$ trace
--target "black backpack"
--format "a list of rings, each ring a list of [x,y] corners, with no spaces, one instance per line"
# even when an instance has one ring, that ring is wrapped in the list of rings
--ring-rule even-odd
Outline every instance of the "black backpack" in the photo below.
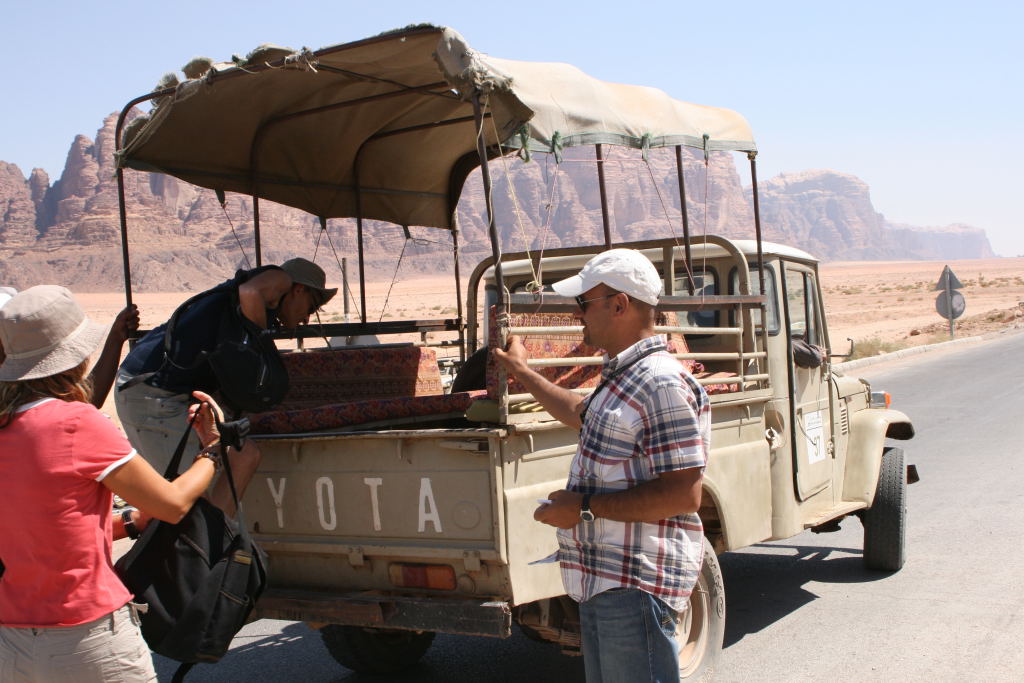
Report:
[[[223,476],[227,476],[237,511],[236,520],[227,517],[221,509],[201,497],[177,525],[153,520],[128,553],[118,560],[114,568],[137,602],[147,605],[141,616],[141,632],[151,650],[182,663],[174,677],[175,682],[181,681],[192,666],[199,662],[217,662],[227,651],[234,636],[246,622],[266,583],[266,556],[247,531],[224,444],[226,430],[222,430]],[[187,430],[163,476],[171,480],[177,472],[188,435]]]
[[[190,298],[175,310],[165,327],[164,340],[165,361],[182,369],[194,369],[205,363],[209,364],[218,381],[221,398],[226,406],[235,414],[242,411],[256,413],[270,410],[281,402],[287,393],[289,385],[287,370],[273,341],[261,328],[242,315],[239,302],[238,287],[241,271],[234,280]],[[173,359],[173,335],[180,317],[195,302],[209,295],[226,291],[230,298],[230,312],[220,320],[216,348],[211,352],[201,352],[190,366],[178,365]]]

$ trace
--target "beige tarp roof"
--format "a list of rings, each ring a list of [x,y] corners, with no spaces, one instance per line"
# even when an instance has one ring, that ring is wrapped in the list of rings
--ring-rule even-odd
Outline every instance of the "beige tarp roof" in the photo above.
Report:
[[[118,161],[124,167],[170,174],[202,187],[251,194],[328,218],[361,216],[401,224],[448,228],[465,177],[478,163],[471,97],[475,87],[486,93],[485,141],[490,149],[500,141],[507,152],[519,147],[558,153],[562,147],[602,142],[639,148],[684,145],[715,150],[756,151],[747,122],[735,112],[676,101],[655,88],[603,83],[566,64],[523,62],[493,58],[476,52],[452,29],[429,26],[401,30],[366,40],[311,52],[267,49],[235,64],[217,65],[199,77],[178,84],[173,95],[159,99],[149,117],[129,125]],[[354,187],[361,187],[359,208]]]

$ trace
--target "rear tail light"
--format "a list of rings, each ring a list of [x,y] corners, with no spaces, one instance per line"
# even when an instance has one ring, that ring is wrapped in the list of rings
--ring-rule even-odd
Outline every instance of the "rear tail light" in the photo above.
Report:
[[[433,565],[402,563],[391,563],[389,567],[389,576],[392,584],[398,587],[413,588],[425,588],[441,590],[454,590],[456,586],[456,578],[454,568],[448,565]]]

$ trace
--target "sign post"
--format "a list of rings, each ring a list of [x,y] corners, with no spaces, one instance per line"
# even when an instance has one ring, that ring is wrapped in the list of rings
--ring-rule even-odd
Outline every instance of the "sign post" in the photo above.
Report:
[[[957,290],[963,287],[962,283],[957,278],[948,265],[946,265],[933,291],[940,291],[935,303],[938,314],[949,321],[949,332],[951,340],[955,337],[954,326],[954,320],[962,316],[966,308],[965,300],[962,294]]]

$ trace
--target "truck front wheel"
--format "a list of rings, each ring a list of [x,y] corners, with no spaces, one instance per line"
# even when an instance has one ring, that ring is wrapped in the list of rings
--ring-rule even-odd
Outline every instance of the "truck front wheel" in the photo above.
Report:
[[[725,618],[725,595],[723,578],[717,557],[709,542],[704,538],[704,559],[699,577],[691,595],[688,609],[680,617],[676,630],[676,639],[679,646],[679,668],[681,681],[707,680],[715,672],[723,649]]]
[[[905,558],[906,499],[907,481],[904,453],[900,448],[889,447],[884,449],[876,493],[871,507],[864,511],[862,517],[864,529],[864,564],[869,569],[888,571],[896,571],[902,568]]]
[[[434,632],[419,632],[404,630],[373,629],[349,626],[327,625],[320,630],[323,642],[334,659],[347,668],[360,673],[375,674],[395,673],[406,669],[417,663],[430,647],[435,636]]]

